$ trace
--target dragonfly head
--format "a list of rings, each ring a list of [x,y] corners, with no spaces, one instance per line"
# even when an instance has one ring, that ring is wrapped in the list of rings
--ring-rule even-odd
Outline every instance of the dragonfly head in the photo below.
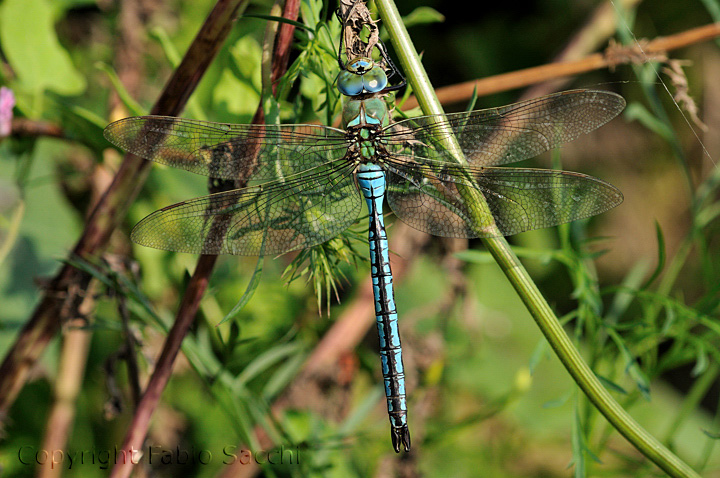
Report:
[[[337,86],[340,92],[347,96],[356,96],[369,93],[377,93],[385,89],[388,83],[388,78],[383,68],[368,57],[358,57],[348,63],[345,67],[339,74],[337,80]]]
[[[370,58],[366,57],[358,57],[346,65],[345,69],[357,75],[362,75],[369,71],[376,66],[374,61]]]

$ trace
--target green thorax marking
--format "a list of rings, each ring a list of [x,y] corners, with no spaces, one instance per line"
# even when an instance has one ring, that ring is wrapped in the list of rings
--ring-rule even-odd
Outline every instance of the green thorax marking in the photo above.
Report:
[[[387,107],[382,97],[372,97],[364,99],[356,99],[348,98],[344,106],[342,118],[345,127],[371,125],[383,127],[389,125],[389,116]]]
[[[382,97],[373,97],[365,99],[349,99],[346,103],[343,110],[343,121],[346,127],[353,135],[355,142],[355,149],[359,156],[360,161],[365,162],[372,161],[377,159],[377,135],[380,129],[389,124],[389,115],[385,102]]]

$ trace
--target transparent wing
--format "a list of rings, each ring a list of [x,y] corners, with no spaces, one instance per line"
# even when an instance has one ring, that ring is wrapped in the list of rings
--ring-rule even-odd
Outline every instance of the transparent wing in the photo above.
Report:
[[[622,96],[606,91],[584,90],[571,90],[502,107],[440,116],[425,116],[404,120],[387,127],[383,138],[390,154],[415,156],[419,162],[424,158],[440,161],[456,161],[440,144],[453,131],[469,165],[477,167],[512,163],[532,157],[576,138],[601,126],[619,114],[626,104]]]
[[[609,183],[580,173],[539,169],[501,168],[488,167],[479,168],[441,163],[417,165],[396,158],[386,166],[389,172],[387,198],[390,207],[402,221],[415,228],[434,235],[471,238],[510,235],[569,222],[599,214],[620,204],[623,199],[621,192]],[[479,194],[485,199],[488,209],[479,208],[471,196]]]
[[[324,126],[306,125],[245,125],[217,123],[162,116],[143,116],[122,119],[107,126],[103,134],[111,142],[129,152],[153,161],[214,178],[237,180],[272,180],[282,176],[309,170],[328,160],[342,157],[347,149],[344,131]]]
[[[301,173],[281,181],[274,181],[261,185],[219,193],[186,201],[161,209],[144,218],[132,231],[131,239],[138,244],[159,249],[191,253],[247,255],[276,254],[312,246],[324,242],[338,234],[355,222],[361,209],[361,199],[355,185],[352,173],[353,167],[342,160],[336,160],[312,171]]]

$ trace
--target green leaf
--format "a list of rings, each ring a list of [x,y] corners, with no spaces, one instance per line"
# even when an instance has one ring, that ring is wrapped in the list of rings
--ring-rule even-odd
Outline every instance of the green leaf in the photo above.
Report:
[[[587,477],[586,456],[595,462],[602,464],[602,462],[588,446],[586,434],[587,430],[586,426],[581,419],[576,399],[575,411],[572,430],[572,446],[573,456],[571,464],[574,465],[573,476],[576,478],[583,478]]]
[[[307,356],[298,349],[294,356],[289,356],[282,364],[277,367],[277,371],[268,379],[263,388],[262,395],[268,399],[275,397],[285,389],[295,376],[296,377]]]
[[[641,289],[647,289],[659,276],[664,268],[666,261],[666,250],[663,232],[659,223],[656,220],[655,224],[656,230],[656,234],[658,246],[658,260],[657,267],[647,281],[642,285]]]
[[[309,31],[315,31],[318,23],[320,23],[320,13],[322,9],[321,3],[315,0],[311,0],[307,1],[303,1],[300,6],[301,16],[304,22],[307,26]]]
[[[493,263],[493,258],[488,252],[469,249],[464,250],[453,253],[453,256],[458,259],[467,262],[482,264],[486,264]]]
[[[263,263],[264,256],[260,255],[258,259],[255,269],[245,292],[230,312],[217,324],[218,326],[235,317],[245,306],[253,296],[260,282],[261,276],[262,278]]]
[[[626,372],[635,383],[645,400],[650,401],[650,391],[649,380],[645,373],[643,372],[638,363],[630,354],[626,347],[623,347],[623,354],[627,361],[626,368]]]
[[[710,438],[715,440],[720,439],[720,432],[713,432],[703,429],[701,429],[704,434]]]
[[[627,391],[622,387],[618,384],[604,376],[600,375],[596,373],[596,377],[608,388],[622,394],[627,395]]]
[[[516,246],[512,249],[518,257],[528,259],[535,259],[543,263],[548,263],[554,259],[566,263],[567,257],[561,250],[551,250],[539,249]],[[459,251],[453,254],[454,257],[467,262],[482,264],[493,263],[494,259],[486,250],[477,250],[467,249],[469,250]]]
[[[243,37],[229,48],[231,62],[222,72],[217,80],[212,96],[213,105],[222,107],[235,116],[252,116],[255,112],[260,101],[262,85],[260,69],[260,59],[262,55],[262,50],[256,40],[250,37]]]
[[[668,141],[672,140],[674,136],[672,131],[668,128],[666,124],[651,113],[643,105],[636,103],[632,103],[625,109],[625,117],[630,120],[636,120],[638,121],[651,131]]]
[[[95,67],[107,74],[120,99],[133,116],[138,116],[147,114],[147,110],[140,105],[125,88],[114,70],[111,66],[101,62],[98,62]]]
[[[290,343],[274,347],[261,354],[243,369],[242,373],[237,376],[234,380],[233,387],[244,387],[250,381],[265,371],[273,367],[299,352],[300,350],[297,344]]]
[[[534,372],[541,359],[545,358],[548,354],[549,349],[547,341],[543,339],[539,341],[530,357],[528,365],[531,374]]]
[[[6,0],[0,8],[0,41],[4,53],[23,87],[38,94],[47,89],[66,96],[79,95],[86,90],[86,80],[74,67],[68,53],[60,44],[55,34],[51,5],[47,0]]]
[[[700,341],[698,344],[697,356],[695,365],[691,372],[691,376],[696,377],[700,375],[708,368],[709,362],[707,352],[705,349],[704,343]]]
[[[407,15],[403,17],[403,22],[407,28],[417,25],[436,23],[445,22],[445,17],[434,8],[422,6],[417,8]]]
[[[154,28],[150,31],[150,35],[156,39],[162,48],[168,61],[169,61],[173,68],[177,68],[180,64],[182,60],[182,57],[173,43],[165,29],[159,26]]]
[[[566,404],[571,397],[570,393],[566,393],[561,396],[557,398],[547,401],[542,404],[542,409],[551,409],[558,408]]]

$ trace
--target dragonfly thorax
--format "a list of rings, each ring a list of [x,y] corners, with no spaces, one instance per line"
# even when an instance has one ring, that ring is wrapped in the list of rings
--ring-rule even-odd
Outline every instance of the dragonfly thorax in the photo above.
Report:
[[[347,100],[343,109],[342,120],[345,127],[372,125],[385,126],[389,125],[389,113],[386,103],[382,97],[375,96],[368,98],[361,99],[353,98]]]
[[[382,129],[379,125],[364,125],[360,126],[352,126],[347,129],[347,136],[350,146],[348,150],[349,155],[357,164],[378,163],[387,155],[383,142],[381,141]]]

